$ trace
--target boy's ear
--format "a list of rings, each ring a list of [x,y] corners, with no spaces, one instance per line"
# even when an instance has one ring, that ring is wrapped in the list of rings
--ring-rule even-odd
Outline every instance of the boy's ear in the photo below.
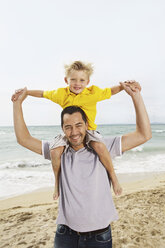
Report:
[[[90,78],[88,78],[87,85],[90,83]]]
[[[67,85],[68,83],[67,76],[66,78],[65,76],[64,80]]]

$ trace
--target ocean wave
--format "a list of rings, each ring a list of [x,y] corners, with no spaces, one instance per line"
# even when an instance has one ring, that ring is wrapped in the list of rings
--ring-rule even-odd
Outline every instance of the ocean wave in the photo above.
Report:
[[[5,132],[3,131],[0,131],[0,135],[4,135],[8,133]]]
[[[0,168],[1,169],[12,169],[16,168],[14,169],[19,168],[17,169],[21,168],[19,169],[23,168],[21,169],[25,168],[29,168],[44,167],[50,165],[50,162],[46,162],[30,161],[18,161],[16,162],[7,162],[1,165]]]
[[[152,129],[152,133],[165,133],[165,129],[154,129],[156,130]]]
[[[146,172],[160,172],[165,171],[165,154],[146,155],[142,154],[142,156],[138,156],[134,153],[133,155],[127,153],[124,156],[120,157],[114,161],[115,169],[116,169],[118,173],[127,173]]]
[[[127,152],[128,154],[131,153],[137,154],[144,153],[146,154],[144,155],[152,155],[154,153],[155,155],[164,153],[165,149],[165,146],[163,142],[163,144],[159,143],[160,144],[147,144],[146,146],[146,144],[136,147],[132,149]]]
[[[164,133],[165,131],[165,130],[161,130],[157,129],[159,130],[155,130],[152,132],[159,133]]]
[[[144,147],[143,146],[140,146],[136,147],[132,149],[130,150],[134,152],[139,152],[143,151]]]

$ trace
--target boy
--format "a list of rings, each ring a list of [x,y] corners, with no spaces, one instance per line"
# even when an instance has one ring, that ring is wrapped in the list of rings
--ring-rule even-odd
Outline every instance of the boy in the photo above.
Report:
[[[38,97],[43,97],[49,99],[58,104],[63,108],[68,107],[66,106],[76,105],[82,108],[86,114],[88,122],[88,128],[86,140],[86,143],[90,145],[98,155],[100,160],[104,166],[107,170],[110,178],[112,182],[114,193],[119,196],[122,192],[122,189],[119,183],[115,173],[113,167],[112,161],[108,151],[102,140],[101,135],[96,131],[96,124],[94,123],[96,115],[96,106],[97,102],[108,99],[113,95],[120,92],[123,88],[122,85],[112,87],[112,88],[101,89],[94,85],[88,88],[86,88],[90,81],[90,77],[93,72],[92,64],[86,64],[80,61],[76,61],[71,64],[66,66],[65,67],[65,81],[68,87],[64,88],[60,88],[56,90],[50,91],[31,90],[27,90],[27,95]],[[66,137],[62,135],[58,135],[53,141],[51,145],[50,145],[52,165],[55,177],[55,188],[53,196],[54,200],[58,199],[59,193],[59,178],[60,170],[61,156],[67,143]],[[68,130],[70,131],[71,135],[72,142],[74,142],[75,146],[78,145],[82,134],[78,131],[79,127],[80,126],[76,126],[76,130],[69,130],[71,128],[68,126]],[[139,85],[132,84],[131,87],[139,87]],[[17,90],[17,95],[22,90]],[[81,126],[81,122],[79,125]]]

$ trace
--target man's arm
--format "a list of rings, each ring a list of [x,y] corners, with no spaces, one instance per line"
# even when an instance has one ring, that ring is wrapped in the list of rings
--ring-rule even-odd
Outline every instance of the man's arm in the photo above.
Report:
[[[17,140],[18,143],[28,149],[39,154],[42,154],[42,142],[39,140],[31,136],[28,130],[23,117],[22,104],[27,95],[26,93],[27,89],[25,87],[22,92],[16,101],[13,101],[13,111],[14,125],[15,133]]]
[[[135,109],[136,115],[136,131],[131,133],[126,134],[122,136],[122,152],[129,150],[144,143],[150,139],[151,139],[152,135],[149,118],[141,95],[139,91],[140,90],[137,90],[133,92],[130,87],[122,83],[121,83],[124,88],[124,89],[132,98]]]

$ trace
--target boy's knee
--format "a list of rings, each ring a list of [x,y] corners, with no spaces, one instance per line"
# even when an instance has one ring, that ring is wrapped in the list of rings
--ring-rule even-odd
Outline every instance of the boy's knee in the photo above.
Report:
[[[95,153],[103,153],[104,152],[106,148],[105,144],[101,142],[91,141],[90,144],[92,148],[97,152]]]
[[[54,158],[61,157],[62,154],[64,150],[64,147],[60,146],[60,147],[55,148],[51,150],[50,149],[50,154],[51,158]]]

